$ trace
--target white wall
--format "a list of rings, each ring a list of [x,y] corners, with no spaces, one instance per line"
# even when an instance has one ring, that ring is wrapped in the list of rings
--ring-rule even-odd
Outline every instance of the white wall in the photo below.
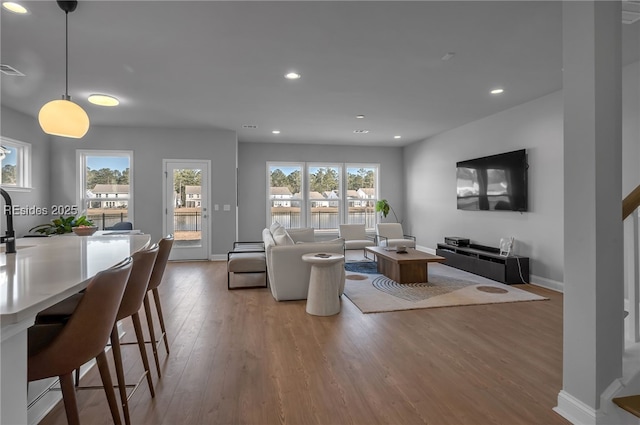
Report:
[[[403,202],[403,161],[401,148],[360,147],[352,146],[296,144],[253,143],[239,143],[238,154],[238,190],[239,194],[238,219],[239,226],[238,231],[239,240],[249,241],[261,239],[261,233],[266,225],[266,161],[275,161],[325,162],[340,163],[380,163],[380,195],[388,200],[400,218],[404,215]]]
[[[53,168],[51,178],[55,183],[51,189],[51,202],[62,204],[76,204],[76,149],[133,150],[134,203],[135,227],[151,235],[153,240],[159,240],[163,235],[163,210],[162,205],[164,176],[162,166],[162,159],[192,159],[211,160],[211,203],[236,205],[235,174],[236,152],[236,135],[233,131],[204,129],[126,128],[92,126],[87,135],[82,140],[76,140],[53,137],[50,159]],[[225,255],[234,242],[236,222],[234,207],[229,211],[211,211],[211,255]]]
[[[516,237],[515,254],[531,257],[532,282],[561,289],[564,277],[563,202],[563,99],[560,91],[408,146],[404,151],[406,188],[406,210],[413,234],[417,236],[420,245],[433,248],[447,236],[469,237],[475,243],[497,246],[501,237],[510,236]],[[495,211],[463,211],[456,208],[456,161],[527,148],[529,166],[529,212],[523,213]],[[627,193],[640,184],[640,83],[640,66],[637,62],[623,68],[623,191]]]
[[[28,192],[9,192],[14,206],[49,208],[51,204],[49,195],[50,189],[50,164],[49,160],[51,144],[49,136],[42,132],[36,119],[3,106],[0,110],[1,115],[0,120],[1,124],[0,135],[31,144],[32,150],[32,190]],[[17,216],[13,220],[17,237],[22,237],[32,227],[42,223],[48,222],[48,218],[34,215]],[[5,231],[4,201],[0,201],[2,207],[0,221],[0,227],[3,235]]]

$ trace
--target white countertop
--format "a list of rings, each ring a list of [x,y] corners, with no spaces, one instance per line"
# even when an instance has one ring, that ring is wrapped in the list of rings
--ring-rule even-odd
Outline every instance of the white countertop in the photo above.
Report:
[[[24,238],[16,240],[17,250],[16,254],[4,254],[4,244],[0,256],[0,325],[4,328],[35,316],[37,312],[61,300],[86,287],[88,280],[100,271],[111,267],[133,253],[149,244],[150,236],[141,234],[102,235],[109,232],[98,232],[94,235],[81,237],[74,234],[54,236],[46,238]]]

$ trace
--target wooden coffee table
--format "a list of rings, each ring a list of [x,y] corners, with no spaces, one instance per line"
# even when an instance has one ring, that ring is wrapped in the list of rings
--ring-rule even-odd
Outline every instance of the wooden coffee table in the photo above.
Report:
[[[416,250],[417,249],[407,248],[407,253],[398,253],[392,250],[388,251],[383,247],[376,246],[372,247],[365,247],[365,250],[376,255],[377,268],[378,272],[391,279],[401,284],[408,283],[415,283],[428,282],[428,263],[433,262],[444,262],[446,258]]]

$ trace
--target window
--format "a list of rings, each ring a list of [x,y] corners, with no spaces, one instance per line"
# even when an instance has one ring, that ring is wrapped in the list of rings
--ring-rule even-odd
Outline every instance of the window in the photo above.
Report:
[[[133,221],[133,151],[126,151],[77,150],[78,175],[78,200],[79,210],[95,223],[100,228],[110,227],[121,221]]]
[[[366,229],[371,229],[375,228],[377,217],[375,213],[375,206],[378,199],[377,185],[378,169],[378,165],[351,164],[347,164],[346,168],[347,172],[347,187],[346,196],[348,207],[346,224],[365,224]]]
[[[340,219],[343,210],[341,184],[341,175],[342,167],[339,165],[330,165],[312,164],[307,167],[308,173],[309,188],[306,201],[307,206],[307,210],[310,214],[310,221],[308,226],[318,230],[337,229],[341,221]]]
[[[1,169],[0,184],[7,190],[31,190],[31,144],[4,137],[0,137],[0,161]]]
[[[323,231],[337,231],[340,223],[364,223],[367,229],[374,230],[376,222],[375,205],[378,198],[377,183],[379,166],[375,164],[349,164],[268,162],[267,167],[267,201],[267,225],[277,221],[287,228],[311,227]]]
[[[267,218],[269,218],[268,222],[272,223],[276,221],[288,228],[294,228],[305,227],[306,219],[302,215],[302,207],[303,195],[302,191],[303,181],[303,171],[304,165],[296,163],[268,163],[267,168],[268,194],[267,192],[268,206]]]

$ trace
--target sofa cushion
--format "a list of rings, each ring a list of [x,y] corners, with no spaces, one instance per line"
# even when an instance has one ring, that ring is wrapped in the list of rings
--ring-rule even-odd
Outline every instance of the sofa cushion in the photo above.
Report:
[[[273,238],[277,246],[284,245],[294,245],[294,241],[293,240],[289,235],[284,227],[280,226],[273,233]]]
[[[314,229],[310,227],[306,228],[287,229],[287,232],[292,239],[294,243],[304,243],[315,242],[315,236]]]
[[[335,239],[320,241],[318,241],[318,243],[329,244],[342,243],[343,245],[345,241],[344,238],[335,238]]]
[[[266,271],[266,260],[265,253],[261,252],[250,253],[244,252],[232,253],[229,255],[229,259],[227,263],[228,272],[240,273],[243,272],[262,272]]]

